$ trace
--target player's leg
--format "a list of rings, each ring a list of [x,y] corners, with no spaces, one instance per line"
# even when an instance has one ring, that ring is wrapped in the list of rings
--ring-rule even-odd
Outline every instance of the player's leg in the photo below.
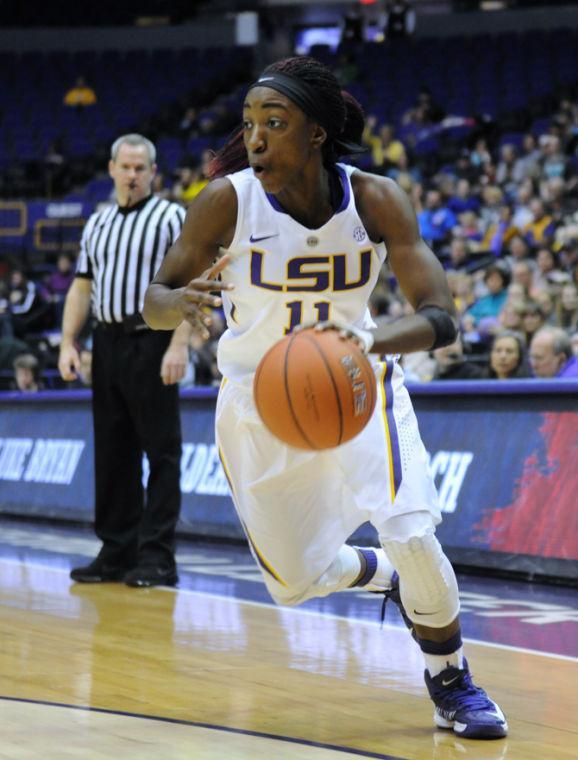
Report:
[[[487,695],[484,690],[473,684],[467,661],[464,657],[459,619],[459,597],[457,581],[452,567],[434,534],[433,522],[426,510],[390,518],[380,529],[380,539],[399,576],[399,596],[396,600],[407,624],[412,625],[414,637],[423,652],[426,666],[425,677],[427,688],[435,705],[434,718],[437,727],[453,729],[455,733],[468,738],[499,738],[507,735],[507,723],[501,710]]]
[[[225,383],[220,392],[217,408],[217,441],[222,462],[231,487],[234,502],[254,556],[262,571],[264,579],[273,598],[280,604],[296,604],[315,596],[322,596],[357,585],[373,590],[384,590],[390,587],[393,570],[382,549],[356,548],[344,544],[347,538],[369,516],[359,509],[331,453],[302,452],[289,449],[273,437],[258,420],[249,389],[237,384]]]
[[[366,490],[367,503],[375,503],[372,521],[378,532],[381,544],[398,575],[398,585],[389,595],[397,602],[405,621],[424,654],[426,665],[426,684],[435,705],[435,722],[439,727],[453,728],[456,733],[473,738],[494,738],[506,735],[507,725],[500,710],[483,691],[474,686],[463,654],[459,622],[459,596],[455,574],[434,533],[435,527],[441,519],[436,490],[428,467],[427,454],[420,437],[417,422],[400,368],[388,360],[378,377],[383,457],[364,460],[365,475],[384,490],[389,488],[390,500],[379,505],[379,494]],[[388,463],[381,475],[378,470],[380,461]]]

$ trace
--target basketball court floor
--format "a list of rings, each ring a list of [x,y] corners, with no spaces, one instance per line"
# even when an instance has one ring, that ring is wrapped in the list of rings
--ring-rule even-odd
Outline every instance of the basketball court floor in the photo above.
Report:
[[[241,546],[180,542],[178,555],[181,581],[177,589],[130,589],[122,584],[74,585],[67,577],[70,567],[95,555],[98,545],[90,531],[0,519],[0,759],[66,758],[228,760],[251,758],[321,760],[357,757],[450,760],[462,758],[549,760],[578,757],[578,593],[573,589],[475,577],[460,577],[463,627],[470,664],[477,681],[488,689],[507,714],[510,726],[509,739],[491,742],[469,741],[433,728],[431,704],[425,693],[421,655],[392,606],[380,626],[380,597],[355,590],[293,608],[274,607],[247,550]]]

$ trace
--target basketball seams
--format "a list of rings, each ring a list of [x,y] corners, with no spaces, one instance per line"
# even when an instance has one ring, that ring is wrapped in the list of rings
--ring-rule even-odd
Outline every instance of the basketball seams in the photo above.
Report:
[[[341,444],[343,436],[343,411],[341,403],[341,400],[331,366],[327,360],[323,351],[316,340],[310,336],[302,332],[302,337],[312,344],[321,358],[329,376],[335,395],[339,417],[339,434],[337,443],[335,445],[337,446]]]
[[[304,441],[308,444],[311,449],[316,450],[319,448],[308,437],[300,424],[296,414],[294,408],[289,387],[288,372],[289,357],[292,346],[299,334],[293,334],[290,338],[285,352],[284,361],[283,374],[285,394],[291,416],[296,426]]]

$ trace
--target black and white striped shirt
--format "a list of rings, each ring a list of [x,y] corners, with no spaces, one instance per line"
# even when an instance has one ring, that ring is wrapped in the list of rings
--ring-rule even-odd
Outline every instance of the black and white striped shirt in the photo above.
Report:
[[[145,291],[159,268],[165,255],[180,234],[185,216],[185,210],[177,204],[151,195],[129,209],[113,205],[93,214],[87,222],[83,231],[77,265],[76,276],[92,279],[92,304],[93,314],[99,322],[120,323],[124,318],[142,312]]]

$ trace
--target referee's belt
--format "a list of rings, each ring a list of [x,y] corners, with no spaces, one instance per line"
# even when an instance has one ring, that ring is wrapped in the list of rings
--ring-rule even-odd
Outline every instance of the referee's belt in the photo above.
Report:
[[[150,330],[140,313],[127,316],[120,322],[114,322],[110,323],[106,322],[98,322],[98,327],[107,331],[113,331],[120,332],[124,334],[132,334],[145,332]]]

